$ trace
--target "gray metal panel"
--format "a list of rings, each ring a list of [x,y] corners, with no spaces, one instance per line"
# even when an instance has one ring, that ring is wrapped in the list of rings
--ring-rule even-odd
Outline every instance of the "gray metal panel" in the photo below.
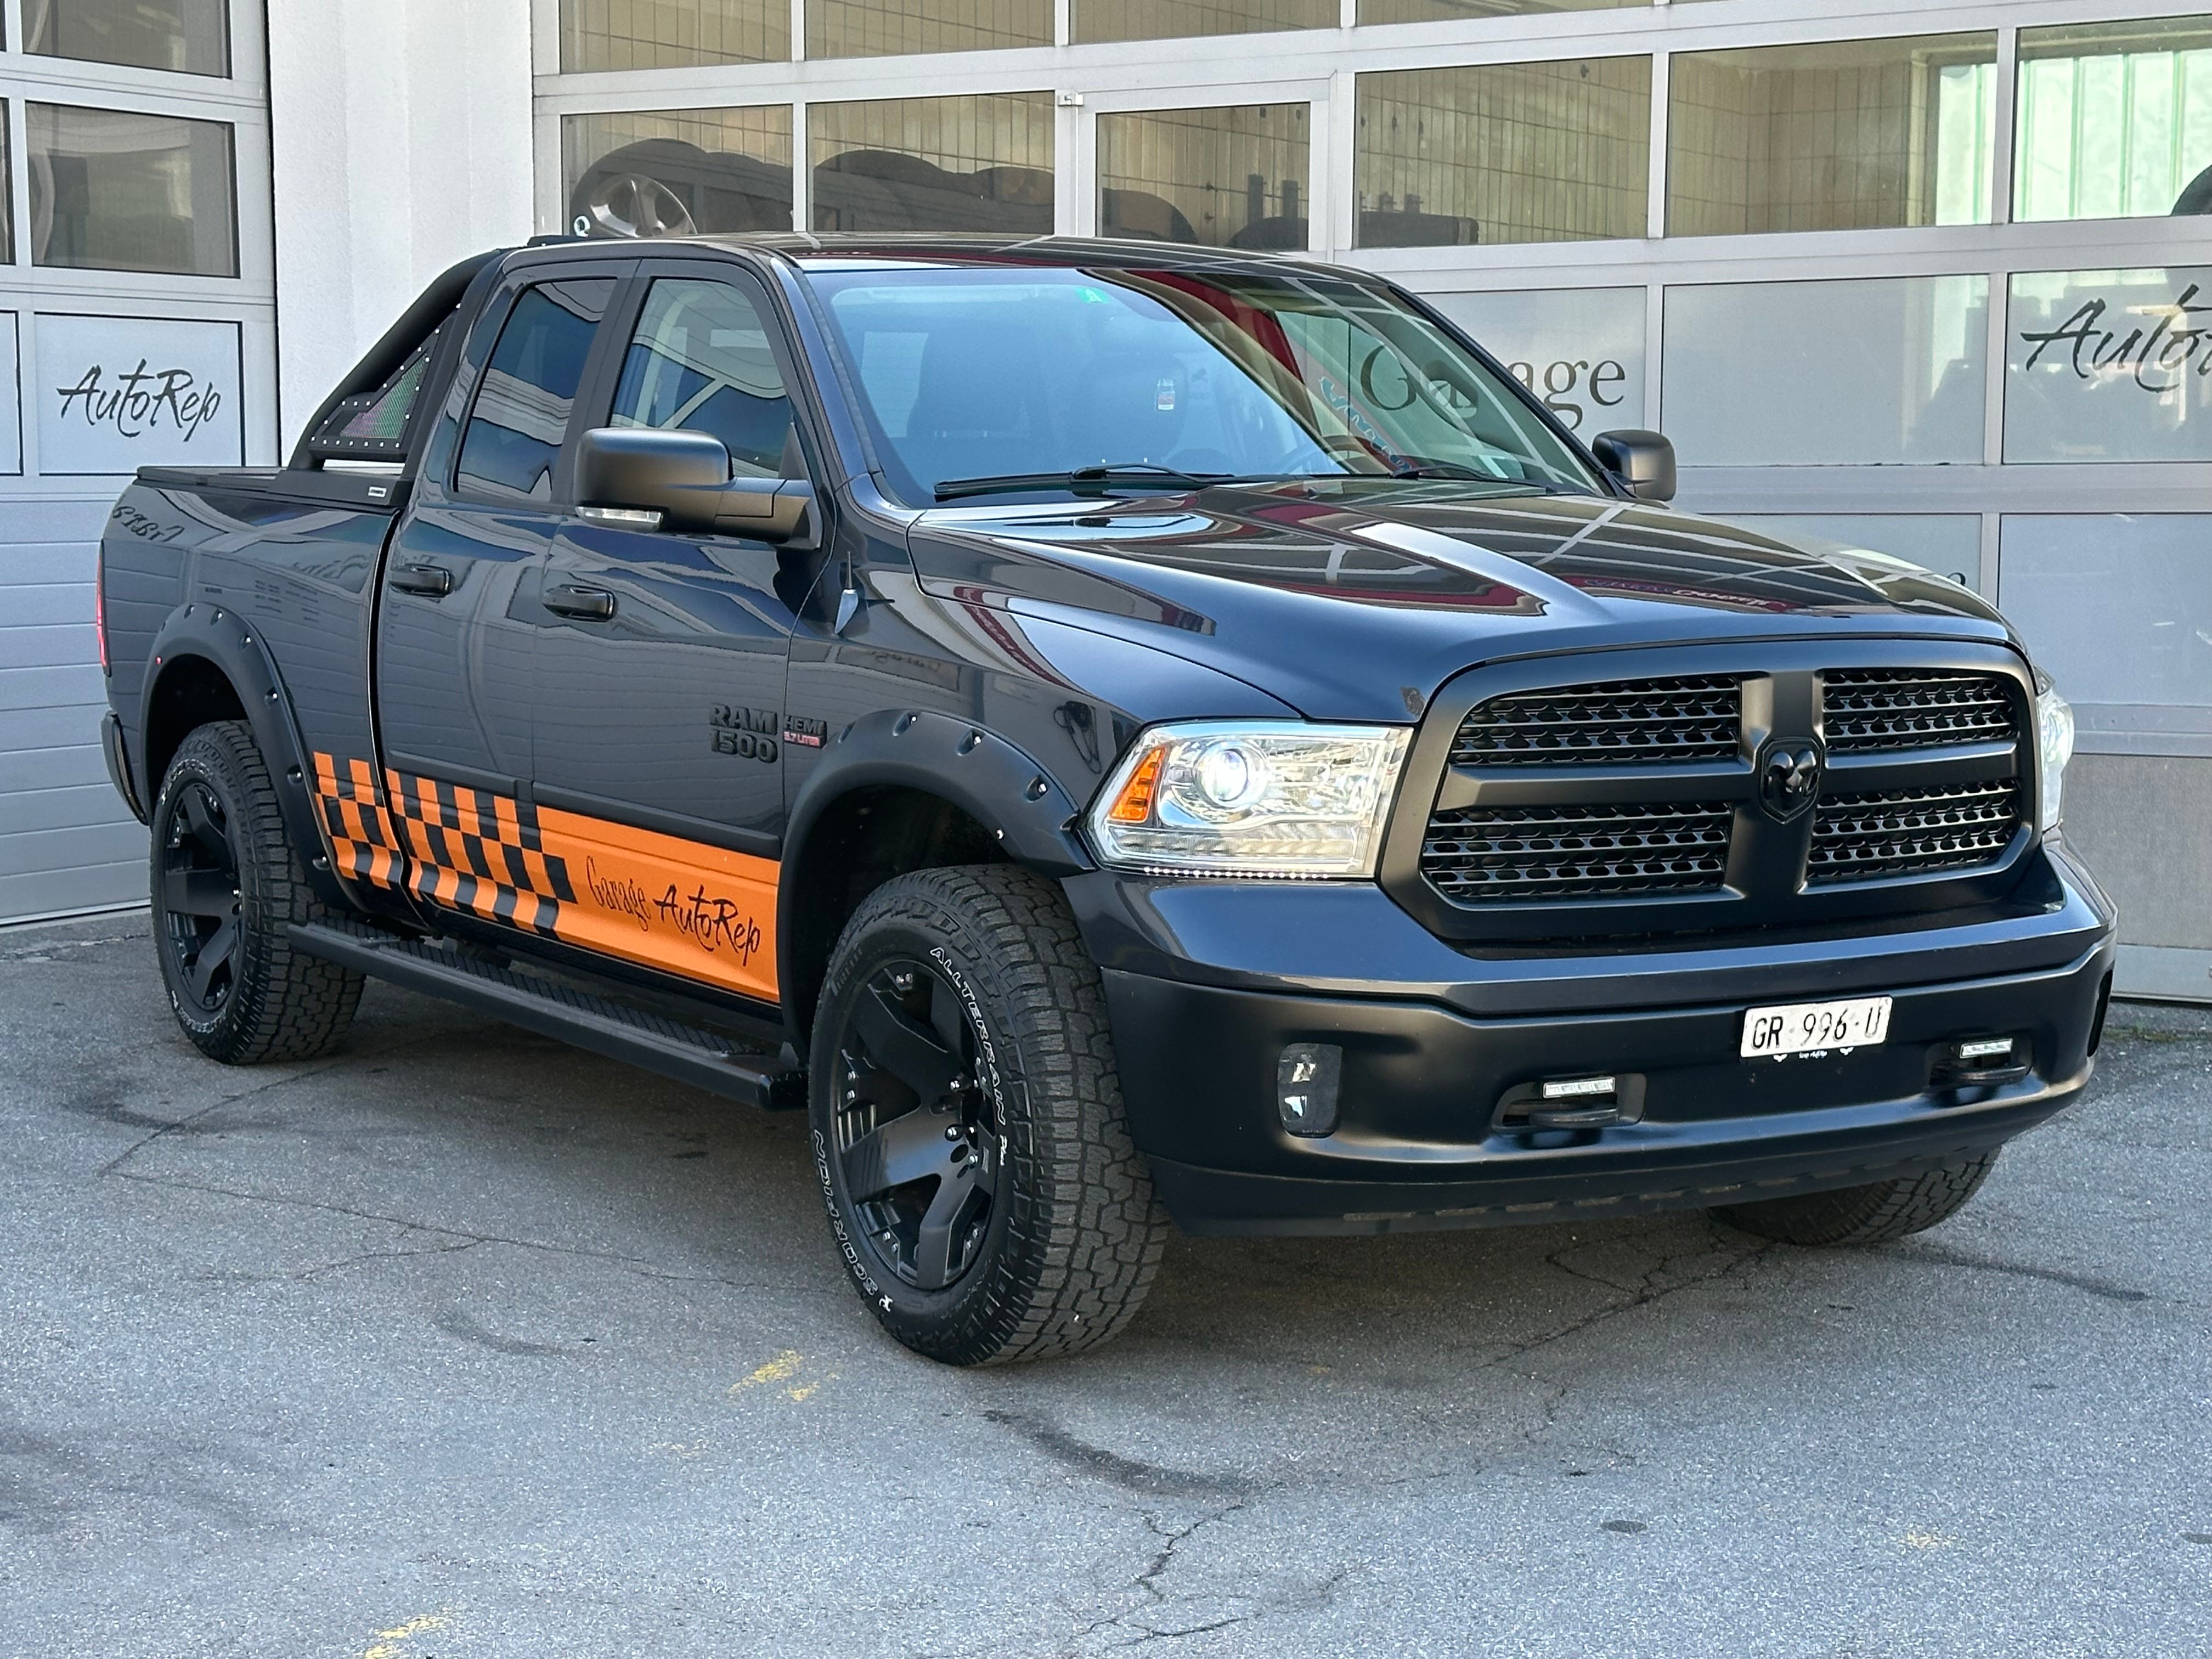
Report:
[[[93,629],[93,581],[99,532],[111,503],[101,501],[0,502],[0,921],[142,902],[145,893],[145,836],[108,785],[98,729],[106,699]]]

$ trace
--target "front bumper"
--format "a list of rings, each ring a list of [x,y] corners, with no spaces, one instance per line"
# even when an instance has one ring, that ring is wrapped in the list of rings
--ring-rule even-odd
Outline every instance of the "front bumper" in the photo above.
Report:
[[[2086,872],[2054,848],[2047,891],[2008,915],[1869,937],[1478,962],[1443,946],[1379,896],[1380,910],[1342,903],[1352,890],[1273,890],[1271,926],[1224,927],[1243,908],[1231,891],[1081,877],[1068,884],[1103,972],[1130,1127],[1178,1224],[1194,1233],[1363,1233],[1722,1206],[1887,1178],[1987,1151],[2066,1108],[2086,1085],[2112,967],[2112,912]],[[1887,1042],[1826,1057],[1751,1062],[1737,1057],[1746,1007],[1875,992],[1895,998]],[[1640,1079],[1641,1119],[1598,1130],[1531,1132],[1499,1122],[1506,1096],[1540,1079],[1596,1073]],[[1291,1042],[1332,1043],[1343,1050],[1340,1123],[1320,1138],[1290,1134],[1274,1099],[1277,1057]],[[1938,1047],[1962,1037],[2017,1034],[2033,1057],[2027,1077],[1999,1086],[1944,1089],[1931,1080]]]

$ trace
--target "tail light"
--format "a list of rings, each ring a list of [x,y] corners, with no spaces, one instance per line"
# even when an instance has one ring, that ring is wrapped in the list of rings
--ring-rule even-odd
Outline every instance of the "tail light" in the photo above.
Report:
[[[94,591],[94,622],[99,661],[104,675],[112,674],[104,607],[104,558],[96,562]]]

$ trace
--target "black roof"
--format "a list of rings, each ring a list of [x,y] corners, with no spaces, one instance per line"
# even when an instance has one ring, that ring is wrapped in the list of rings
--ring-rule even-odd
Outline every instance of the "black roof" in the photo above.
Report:
[[[1023,235],[1012,234],[894,233],[858,234],[743,233],[656,240],[542,238],[531,246],[570,257],[584,254],[632,258],[657,247],[672,250],[702,246],[767,252],[802,265],[849,259],[927,260],[1091,268],[1267,272],[1294,267],[1371,281],[1371,274],[1292,255],[1222,249],[1146,240]]]

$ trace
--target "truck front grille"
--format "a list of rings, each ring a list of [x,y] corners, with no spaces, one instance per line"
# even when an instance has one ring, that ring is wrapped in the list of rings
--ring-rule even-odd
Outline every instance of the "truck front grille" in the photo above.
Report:
[[[1906,669],[1831,671],[1823,675],[1826,744],[1831,754],[1890,751],[1959,744],[2015,741],[2018,734],[2009,683],[1996,675]]]
[[[1709,677],[1603,683],[1496,697],[1471,710],[1460,726],[1450,756],[1453,764],[1488,767],[1557,767],[1606,764],[1646,765],[1733,759],[1738,754],[1741,696],[1740,681],[1734,678]]]
[[[2011,779],[1933,789],[1899,791],[1823,799],[1819,805],[1807,866],[1808,884],[1815,886],[1975,867],[1995,862],[2009,846],[2021,817],[2018,780]]]
[[[1725,801],[1656,807],[1596,805],[1458,810],[1440,812],[1432,819],[1423,848],[1422,869],[1431,884],[1457,904],[1696,893],[1719,889],[1727,868],[1732,814]]]
[[[1475,669],[1441,690],[1414,752],[1432,772],[1407,777],[1401,799],[1417,816],[1418,835],[1392,833],[1382,873],[1387,891],[1443,939],[1497,945],[1840,927],[1993,901],[2021,864],[2036,809],[2031,684],[2024,665],[2002,645],[1784,639],[1523,660]],[[1777,781],[1775,755],[1811,756],[1820,781],[1810,807]]]

